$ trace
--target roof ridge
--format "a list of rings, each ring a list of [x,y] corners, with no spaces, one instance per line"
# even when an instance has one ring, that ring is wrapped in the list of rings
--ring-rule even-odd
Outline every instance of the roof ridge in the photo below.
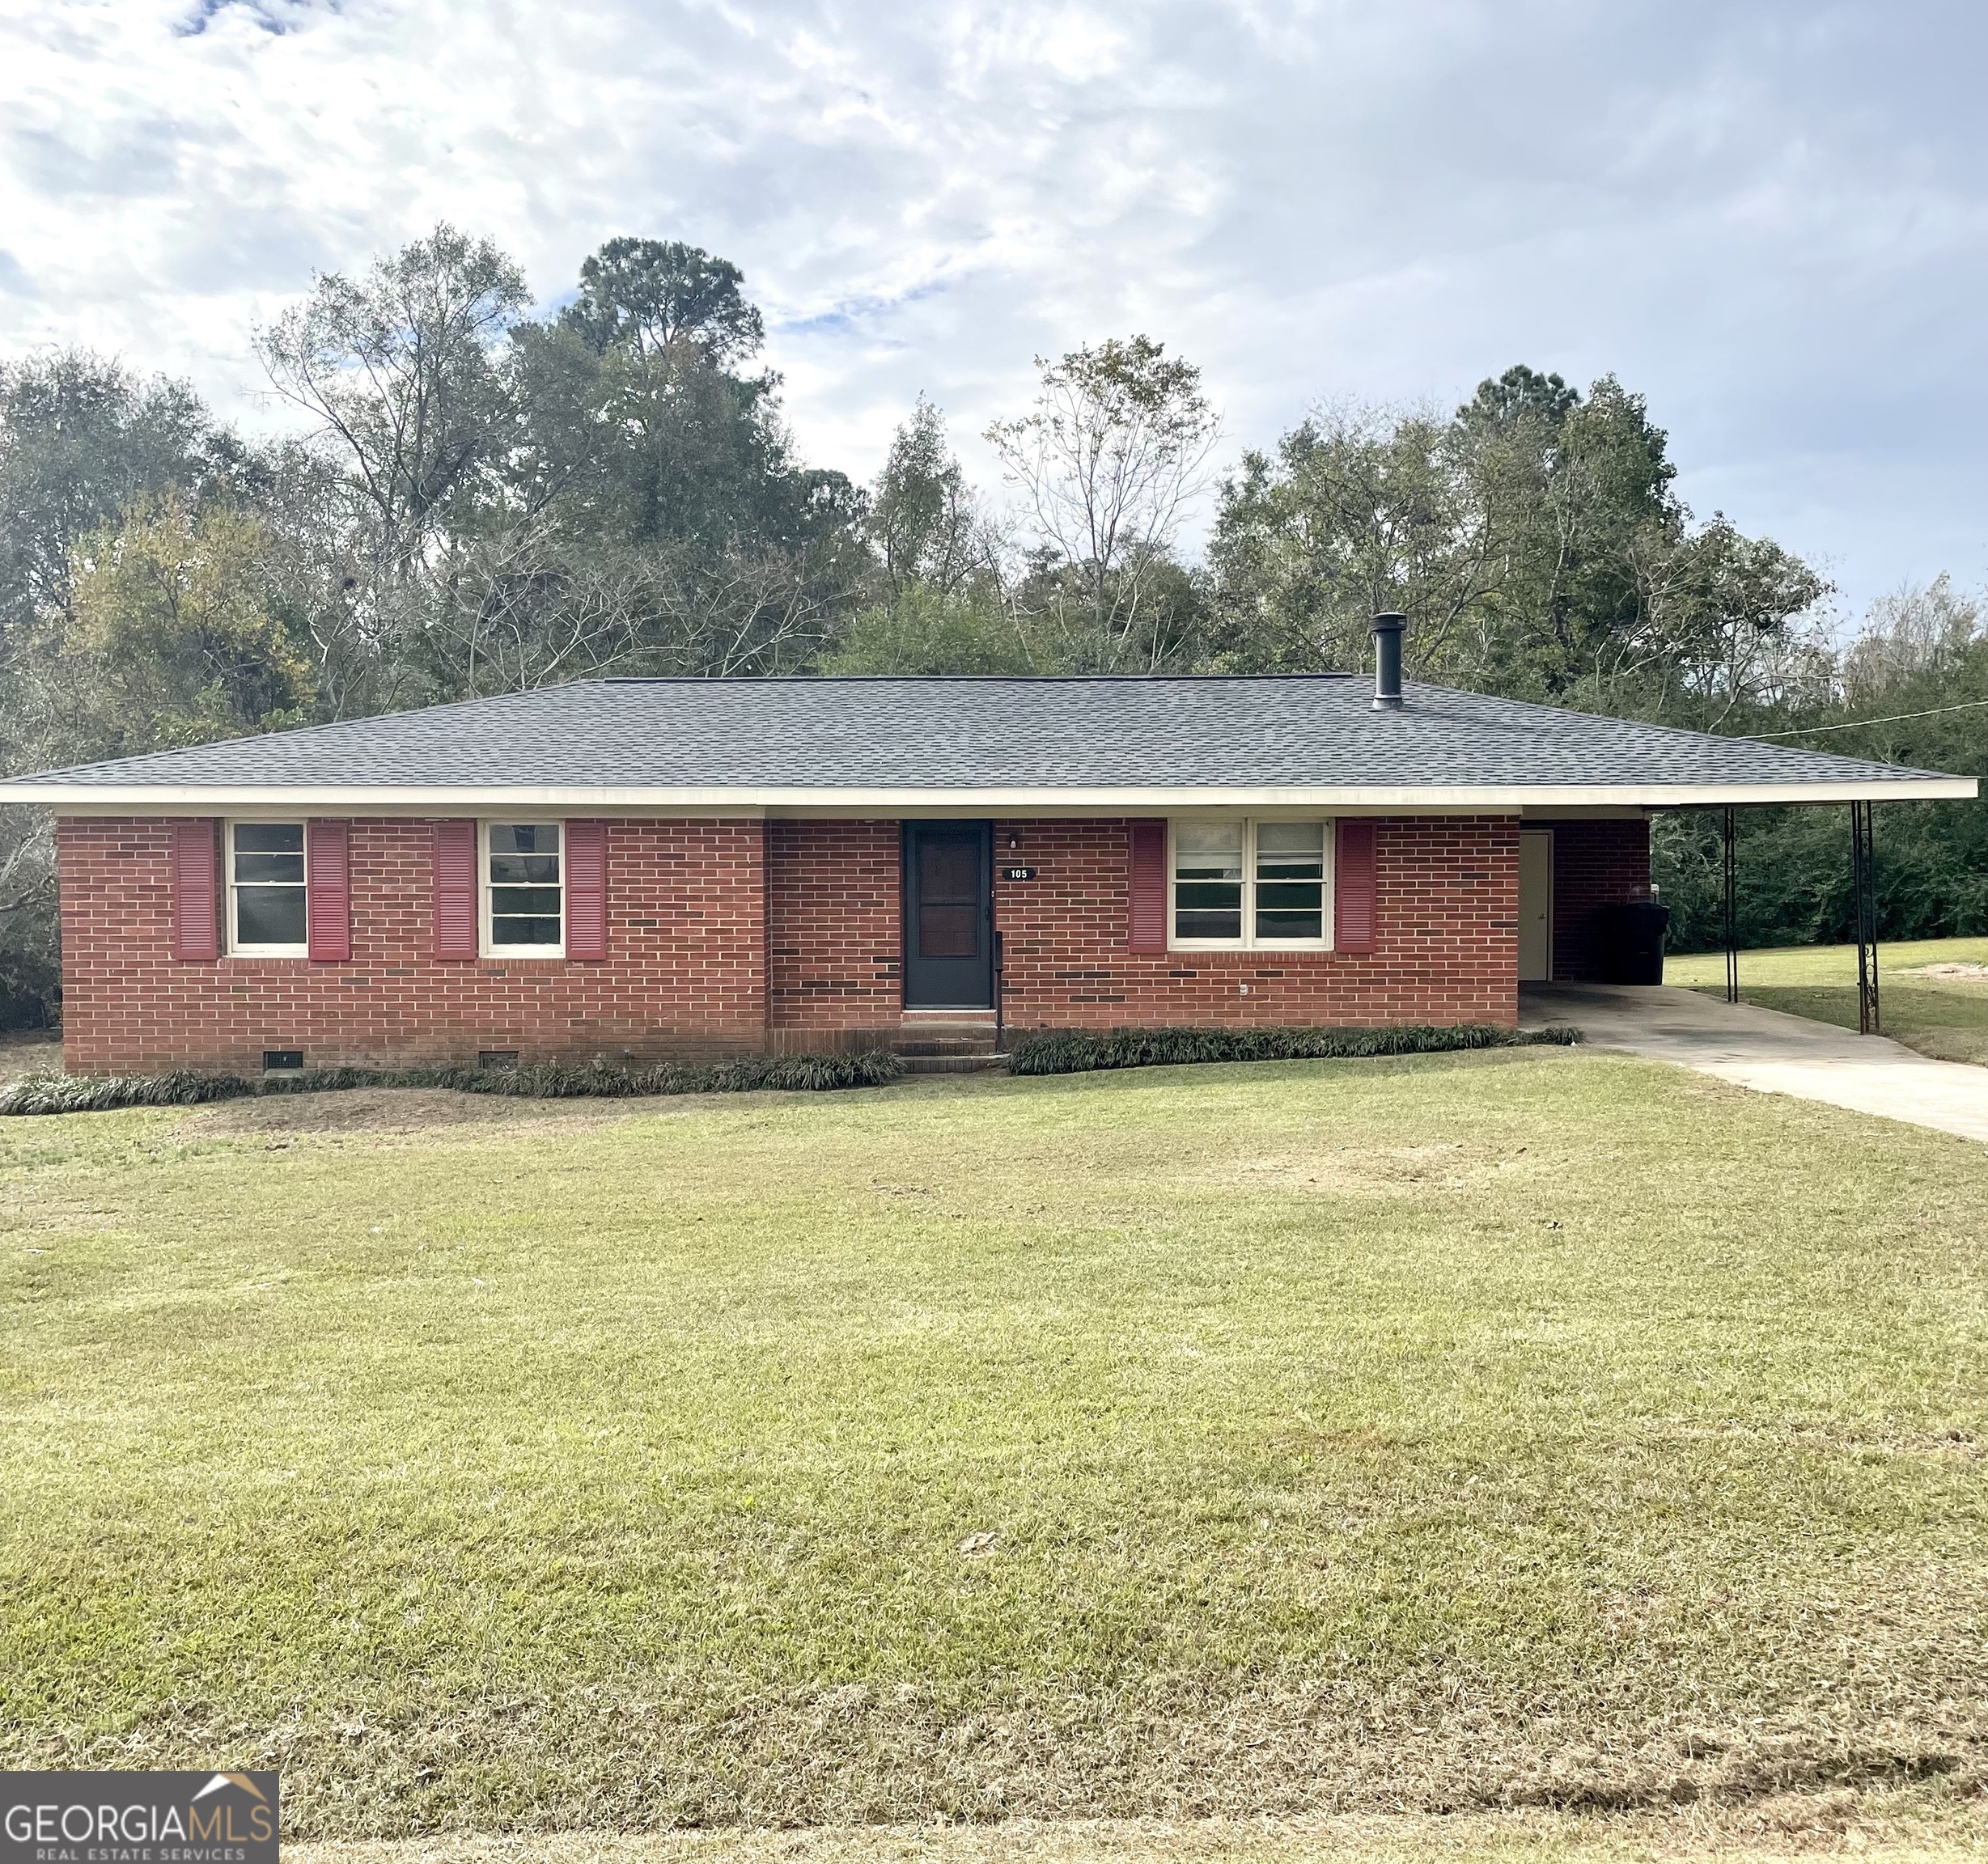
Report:
[[[561,688],[588,684],[640,686],[660,685],[757,687],[786,684],[815,686],[883,683],[1043,684],[1121,684],[1174,683],[1203,684],[1355,680],[1364,676],[1356,672],[1316,671],[1291,673],[962,674],[824,674],[680,676],[597,676],[587,680],[561,683]],[[532,689],[541,692],[562,688],[548,687]]]

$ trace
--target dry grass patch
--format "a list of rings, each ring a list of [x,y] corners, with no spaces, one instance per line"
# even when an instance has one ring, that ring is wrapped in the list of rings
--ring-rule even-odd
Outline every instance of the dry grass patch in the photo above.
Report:
[[[843,1828],[624,1835],[576,1833],[528,1839],[448,1836],[413,1841],[307,1845],[290,1849],[297,1864],[1315,1864],[1357,1859],[1380,1864],[1657,1864],[1708,1858],[1741,1864],[1849,1855],[1885,1864],[1957,1864],[1988,1854],[1988,1821],[1977,1803],[1925,1792],[1869,1795],[1842,1791],[1778,1796],[1738,1812],[1689,1808],[1607,1816],[1536,1811],[1443,1815],[1337,1815],[1303,1819],[1070,1820],[1011,1820],[990,1825]]]
[[[655,1108],[642,1103],[521,1099],[475,1095],[446,1089],[384,1088],[216,1102],[181,1113],[176,1130],[190,1138],[272,1134],[355,1134],[433,1136],[439,1129],[453,1127],[501,1128],[514,1134],[544,1130],[579,1131],[605,1125]]]

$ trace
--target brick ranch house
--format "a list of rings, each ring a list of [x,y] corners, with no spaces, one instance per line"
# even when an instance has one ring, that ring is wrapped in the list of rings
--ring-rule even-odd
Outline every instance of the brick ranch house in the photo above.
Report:
[[[58,818],[66,1065],[85,1073],[796,1052],[991,1036],[998,996],[1008,1027],[1515,1022],[1521,981],[1606,975],[1605,906],[1649,898],[1648,816],[1656,808],[1972,795],[1973,781],[1412,685],[1319,677],[599,680],[76,768],[0,785],[0,798],[52,807]]]

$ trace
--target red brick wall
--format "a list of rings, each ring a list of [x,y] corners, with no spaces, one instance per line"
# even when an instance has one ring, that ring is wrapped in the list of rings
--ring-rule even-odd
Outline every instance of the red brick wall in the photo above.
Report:
[[[502,960],[443,964],[431,958],[431,825],[422,821],[358,820],[352,832],[353,962],[248,958],[180,964],[170,957],[169,823],[70,819],[59,824],[67,1065],[77,1072],[149,1071],[182,1065],[253,1072],[266,1048],[303,1047],[308,1065],[473,1061],[480,1048],[516,1048],[526,1058],[697,1054],[770,1047],[799,1051],[887,1039],[901,1023],[901,828],[895,821],[613,822],[608,837],[608,962]],[[1285,951],[1132,955],[1126,951],[1127,832],[1121,820],[998,823],[996,862],[1032,866],[1035,880],[997,883],[996,921],[1006,937],[1007,1019],[1013,1027],[1512,1021],[1515,1015],[1516,820],[1512,817],[1388,819],[1378,824],[1375,948],[1370,955]]]
[[[1606,973],[1599,913],[1604,904],[1648,900],[1650,886],[1649,831],[1647,820],[1573,820],[1549,824],[1554,832],[1554,975],[1556,981],[1603,981]]]
[[[1375,945],[1371,955],[1303,951],[1130,953],[1126,948],[1128,838],[1125,823],[1112,821],[997,823],[996,862],[1034,866],[1033,881],[996,883],[996,922],[1005,937],[1007,1021],[1015,1028],[1172,1025],[1379,1024],[1395,1023],[1514,1022],[1516,1015],[1517,821],[1513,817],[1387,818],[1377,823]],[[1006,845],[1011,831],[1022,837],[1019,850]]]
[[[770,1023],[775,1032],[891,1031],[900,1022],[901,1006],[901,826],[897,821],[776,820],[768,823],[768,938]],[[810,1046],[779,1036],[774,1045],[786,1048]]]
[[[64,1029],[66,1065],[79,1072],[150,1071],[178,1066],[258,1071],[265,1048],[303,1048],[308,1065],[407,1064],[474,1060],[480,1048],[516,1048],[525,1059],[712,1053],[761,1048],[766,1024],[765,830],[759,821],[614,821],[608,835],[608,952],[605,964],[511,959],[439,964],[431,957],[431,825],[423,821],[371,820],[352,824],[353,962],[324,965],[301,959],[227,958],[208,964],[179,964],[171,957],[169,824],[162,820],[65,819],[57,825],[65,973]]]

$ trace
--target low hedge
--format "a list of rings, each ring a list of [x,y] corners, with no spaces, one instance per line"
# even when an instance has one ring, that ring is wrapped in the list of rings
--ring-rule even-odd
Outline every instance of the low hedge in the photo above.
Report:
[[[1022,1037],[1014,1044],[1008,1059],[1011,1074],[1039,1075],[1177,1064],[1305,1059],[1360,1058],[1539,1044],[1568,1045],[1580,1040],[1579,1031],[1564,1026],[1522,1032],[1490,1025],[1461,1024],[1448,1026],[1388,1026],[1376,1027],[1274,1027],[1233,1029],[1169,1028],[1114,1031],[1106,1035],[1058,1031]]]
[[[537,1098],[651,1096],[769,1089],[816,1091],[880,1085],[896,1079],[902,1070],[896,1056],[867,1051],[848,1055],[740,1058],[709,1065],[662,1064],[646,1068],[553,1063],[498,1069],[461,1066],[391,1070],[343,1068],[251,1078],[182,1071],[154,1076],[88,1077],[49,1073],[28,1075],[0,1090],[0,1116],[60,1114],[142,1106],[188,1105],[239,1098],[378,1087],[440,1087],[471,1093]]]

